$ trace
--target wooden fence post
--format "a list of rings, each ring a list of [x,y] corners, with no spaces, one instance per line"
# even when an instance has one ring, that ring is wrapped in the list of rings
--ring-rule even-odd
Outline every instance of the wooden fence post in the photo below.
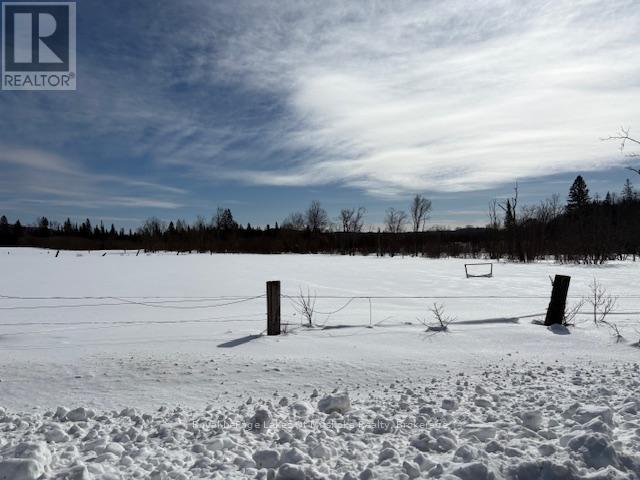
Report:
[[[280,281],[268,281],[266,285],[267,311],[267,333],[269,336],[280,335],[281,331],[281,312]]]
[[[571,277],[562,275],[556,275],[553,281],[552,293],[551,298],[547,312],[545,322],[545,326],[549,326],[555,324],[563,324],[566,305],[566,301]]]

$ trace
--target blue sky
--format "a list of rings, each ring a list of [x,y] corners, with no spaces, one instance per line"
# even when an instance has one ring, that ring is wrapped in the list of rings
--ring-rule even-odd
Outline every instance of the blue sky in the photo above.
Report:
[[[57,220],[89,218],[131,228],[152,214],[164,219],[210,217],[218,206],[230,207],[239,221],[263,225],[276,222],[318,198],[333,217],[345,206],[366,206],[368,224],[380,224],[386,207],[404,208],[413,194],[421,193],[434,200],[433,225],[485,224],[488,201],[510,195],[514,181],[520,181],[521,202],[534,202],[558,192],[563,199],[576,173],[583,173],[593,192],[620,191],[625,178],[635,175],[623,169],[632,160],[620,152],[616,143],[600,141],[623,125],[640,129],[640,4],[634,0],[588,1],[470,1],[370,2],[250,1],[82,0],[78,2],[78,90],[74,92],[0,92],[0,213],[29,223],[41,214]]]

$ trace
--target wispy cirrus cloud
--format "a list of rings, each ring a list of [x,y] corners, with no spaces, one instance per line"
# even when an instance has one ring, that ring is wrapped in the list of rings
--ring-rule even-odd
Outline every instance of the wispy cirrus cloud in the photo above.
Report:
[[[172,209],[182,207],[181,203],[162,198],[168,194],[178,197],[186,192],[182,189],[119,175],[95,173],[88,171],[80,164],[58,155],[36,149],[10,146],[0,144],[0,165],[4,175],[9,181],[0,184],[0,194],[13,198],[14,203],[19,202],[25,204],[45,204],[55,206],[80,206],[91,209],[113,207]],[[136,195],[122,195],[122,191],[131,193],[135,191]]]
[[[640,18],[640,5],[629,0],[528,2],[500,0],[479,3],[460,1],[398,2],[380,5],[369,2],[331,3],[281,3],[249,17],[244,29],[236,31],[221,54],[220,65],[254,88],[277,92],[287,104],[287,115],[279,122],[281,148],[310,152],[305,160],[295,159],[281,168],[259,167],[229,173],[250,182],[277,185],[343,183],[377,194],[419,190],[462,191],[486,188],[519,178],[536,177],[565,172],[603,169],[625,162],[610,145],[598,140],[620,124],[640,117],[640,64],[631,60],[640,54],[640,42],[635,34]]]
[[[252,216],[263,202],[252,197],[253,187],[345,187],[357,197],[363,193],[385,202],[419,191],[442,197],[563,173],[605,170],[626,163],[614,145],[599,141],[623,124],[636,124],[640,116],[640,64],[634,60],[640,53],[640,4],[634,0],[527,0],[329,1],[294,0],[230,2],[154,0],[100,2],[85,0],[79,14],[78,63],[81,75],[78,92],[25,95],[21,92],[1,92],[0,97],[0,197],[69,207],[73,204],[120,217],[128,206],[146,210],[139,217],[156,209],[202,213],[213,207],[202,198],[244,200]]]

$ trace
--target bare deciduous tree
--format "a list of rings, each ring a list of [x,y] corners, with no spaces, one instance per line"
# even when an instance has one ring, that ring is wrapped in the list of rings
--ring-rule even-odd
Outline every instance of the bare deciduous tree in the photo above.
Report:
[[[362,206],[356,210],[355,208],[348,208],[342,209],[340,215],[339,219],[342,225],[343,232],[348,233],[358,233],[362,231],[364,223],[364,215],[367,211]]]
[[[421,195],[417,194],[413,199],[410,206],[410,211],[413,227],[413,232],[418,232],[423,230],[432,208],[432,202]]]
[[[354,209],[350,208],[343,208],[340,213],[339,219],[342,225],[342,232],[349,232],[350,227],[353,215],[354,215]]]
[[[146,219],[143,225],[139,228],[139,232],[143,235],[150,236],[158,236],[166,231],[166,223],[156,217],[151,217]]]
[[[305,219],[303,214],[299,212],[295,212],[290,214],[286,217],[282,223],[281,228],[291,230],[301,231],[306,228],[306,224]]]
[[[536,207],[535,217],[540,223],[547,224],[554,220],[561,215],[563,211],[563,207],[560,203],[560,198],[558,194],[553,194],[551,197],[541,202],[539,206]]]
[[[632,143],[640,145],[640,140],[637,139],[630,136],[630,128],[626,128],[622,126],[619,131],[616,135],[610,136],[602,140],[606,141],[615,140],[620,142],[620,151],[624,152],[627,146],[627,143]],[[632,157],[639,157],[640,153],[633,152],[626,155]],[[627,169],[635,172],[640,174],[640,169],[636,169],[631,167],[627,167]]]
[[[363,207],[359,207],[355,212],[351,224],[351,232],[361,233],[364,226],[364,216],[366,213],[366,209]]]
[[[384,223],[385,223],[385,231],[391,233],[400,233],[404,231],[404,227],[407,221],[407,215],[404,211],[398,210],[394,208],[389,208],[386,212]]]
[[[489,227],[495,230],[499,229],[501,225],[497,210],[498,208],[498,202],[495,198],[489,202],[489,209],[488,213],[489,221]]]
[[[329,218],[327,213],[325,209],[321,207],[320,201],[314,200],[309,207],[306,212],[306,219],[307,227],[312,231],[316,232],[320,232],[326,230],[329,225]]]

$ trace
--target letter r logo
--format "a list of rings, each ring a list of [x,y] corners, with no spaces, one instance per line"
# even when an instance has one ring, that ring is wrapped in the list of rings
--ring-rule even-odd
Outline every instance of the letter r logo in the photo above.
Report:
[[[16,13],[14,19],[14,63],[33,63],[33,41],[34,37],[33,28],[33,15],[28,13]],[[63,60],[56,55],[47,45],[44,39],[51,36],[55,33],[57,25],[55,17],[48,13],[39,13],[37,24],[39,28],[37,34],[35,35],[38,40],[38,63],[63,63]]]
[[[71,35],[75,44],[75,31],[71,30],[71,13],[75,14],[75,5],[58,3],[24,3],[12,2],[3,4],[3,45],[4,71],[9,72],[64,72],[70,70],[70,48],[72,44]],[[75,27],[75,17],[72,25]]]

